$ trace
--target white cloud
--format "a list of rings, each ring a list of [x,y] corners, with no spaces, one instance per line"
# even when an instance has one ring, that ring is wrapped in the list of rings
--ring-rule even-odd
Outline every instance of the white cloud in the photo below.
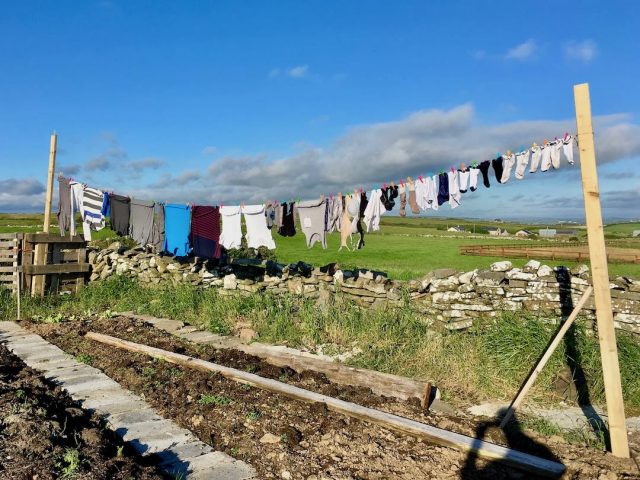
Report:
[[[298,66],[292,67],[288,69],[286,73],[289,77],[298,79],[303,78],[307,76],[309,72],[309,66],[307,65],[300,65]]]
[[[147,157],[140,160],[130,161],[125,164],[125,168],[131,169],[135,172],[141,172],[145,170],[152,169],[157,169],[165,164],[164,160],[158,158],[152,157]]]
[[[585,40],[581,42],[570,42],[565,45],[564,50],[566,58],[586,63],[590,63],[594,59],[598,52],[596,44],[593,40]]]
[[[281,73],[279,68],[274,68],[269,72],[268,77],[271,78],[275,78],[279,76],[280,74]]]
[[[9,178],[10,179],[0,180],[0,211],[7,212],[16,212],[30,211],[38,208],[43,209],[44,205],[44,200],[45,186],[39,181],[33,178],[25,178],[21,179]]]
[[[505,59],[510,60],[516,60],[523,61],[531,58],[536,52],[538,47],[536,43],[532,38],[510,49],[505,55]]]
[[[188,171],[182,174],[189,184],[189,190],[174,189],[181,176],[171,177],[163,185],[155,184],[148,187],[161,189],[150,194],[150,198],[166,198],[172,201],[225,202],[261,202],[266,199],[311,198],[318,195],[348,191],[361,186],[365,188],[393,180],[397,182],[401,176],[430,174],[463,162],[467,164],[494,157],[496,151],[515,150],[534,141],[540,144],[543,139],[562,135],[575,130],[575,119],[559,120],[528,120],[496,124],[482,124],[476,119],[473,107],[469,103],[447,110],[433,110],[419,111],[396,121],[359,126],[348,131],[327,148],[308,146],[298,153],[278,158],[271,158],[265,154],[221,157],[212,162],[207,172],[196,178],[190,176]],[[640,156],[640,125],[632,123],[626,114],[594,117],[599,164]],[[578,171],[565,168],[561,172]]]
[[[218,151],[218,149],[214,146],[207,146],[205,147],[204,147],[201,153],[203,154],[201,155],[215,155]]]

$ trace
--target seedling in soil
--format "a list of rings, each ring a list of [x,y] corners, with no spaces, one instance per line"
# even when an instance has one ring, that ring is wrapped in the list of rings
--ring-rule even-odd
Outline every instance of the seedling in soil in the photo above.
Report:
[[[66,479],[71,479],[75,477],[79,470],[81,463],[79,451],[74,449],[69,448],[66,449],[61,461],[57,465],[61,472],[61,478]]]
[[[124,455],[124,445],[120,445],[122,446],[118,446],[116,450],[116,457],[118,458],[122,458]]]
[[[229,405],[232,401],[232,399],[226,396],[222,395],[216,395],[202,394],[197,402],[202,405],[210,405],[212,404],[218,406],[224,406]]]
[[[247,420],[250,421],[256,421],[260,419],[261,415],[261,413],[260,412],[256,410],[251,410],[246,416]]]
[[[156,371],[155,368],[151,367],[144,367],[142,370],[142,375],[146,377],[150,377],[154,375]]]
[[[87,354],[80,354],[75,357],[77,361],[88,365],[92,365],[93,361],[94,360],[92,356]]]

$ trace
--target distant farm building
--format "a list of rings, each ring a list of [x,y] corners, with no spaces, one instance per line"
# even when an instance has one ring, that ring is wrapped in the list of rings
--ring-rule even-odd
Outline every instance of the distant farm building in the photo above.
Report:
[[[527,230],[520,230],[514,234],[516,235],[514,236],[523,237],[529,237],[533,235],[533,233]]]
[[[539,235],[542,237],[555,237],[557,233],[557,231],[556,229],[552,229],[546,228],[548,229],[540,229],[539,231]]]
[[[640,237],[640,230],[634,230],[632,234],[633,237]]]
[[[452,232],[463,232],[466,230],[462,227],[458,226],[452,226],[447,229],[447,231]]]
[[[490,236],[508,236],[509,234],[507,230],[505,229],[498,228],[494,227],[490,227],[486,229]]]

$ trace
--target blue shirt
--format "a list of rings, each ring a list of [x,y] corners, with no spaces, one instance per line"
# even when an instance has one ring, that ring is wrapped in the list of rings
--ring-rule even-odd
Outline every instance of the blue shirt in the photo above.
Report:
[[[187,256],[190,252],[189,236],[191,220],[191,210],[190,206],[182,204],[165,204],[165,237],[164,250],[167,252],[176,256]]]

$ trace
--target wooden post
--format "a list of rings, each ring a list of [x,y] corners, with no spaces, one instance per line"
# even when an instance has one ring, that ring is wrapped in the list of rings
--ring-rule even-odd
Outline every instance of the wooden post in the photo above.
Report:
[[[592,293],[593,289],[590,285],[585,291],[577,304],[569,316],[561,327],[534,369],[518,393],[505,414],[499,427],[503,429],[507,424],[519,406],[552,355],[556,349],[560,342],[576,319],[580,311]]]
[[[611,301],[607,261],[597,175],[589,89],[588,83],[574,85],[574,92],[579,150],[587,229],[588,242],[595,302],[598,334],[600,347],[612,453],[618,457],[629,458],[629,451],[627,433],[625,423],[625,415],[617,348]]]
[[[43,233],[49,233],[49,228],[51,217],[54,178],[57,142],[57,135],[54,131],[51,136],[50,142],[49,163],[48,168],[47,187],[45,203]],[[47,261],[48,244],[37,244],[35,248],[34,261],[34,265],[45,265]],[[44,292],[45,281],[46,277],[35,275],[32,281],[32,295],[37,296],[42,296]]]

